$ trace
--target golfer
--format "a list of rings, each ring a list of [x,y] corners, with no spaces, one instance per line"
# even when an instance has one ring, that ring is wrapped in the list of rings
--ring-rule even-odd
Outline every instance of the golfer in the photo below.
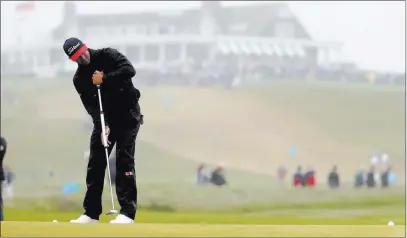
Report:
[[[140,91],[134,87],[131,79],[136,73],[134,68],[127,58],[117,50],[111,48],[93,49],[88,48],[83,42],[76,38],[68,38],[63,45],[63,49],[70,59],[79,65],[73,78],[73,83],[88,114],[92,117],[93,129],[90,139],[90,152],[87,170],[86,181],[87,189],[83,204],[84,212],[78,219],[70,221],[74,223],[97,223],[102,212],[102,194],[107,163],[102,138],[102,133],[100,113],[97,90],[97,85],[100,85],[104,113],[106,124],[106,134],[109,146],[108,150],[110,154],[114,145],[116,144],[116,192],[121,209],[119,215],[109,223],[134,223],[137,203],[137,190],[135,176],[135,142],[140,126],[143,122],[143,116],[140,111],[139,101]]]

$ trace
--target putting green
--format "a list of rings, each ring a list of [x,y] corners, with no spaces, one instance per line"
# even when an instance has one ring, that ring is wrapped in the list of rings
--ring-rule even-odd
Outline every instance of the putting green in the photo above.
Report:
[[[311,237],[321,236],[325,237],[330,236],[367,237],[369,236],[380,237],[400,237],[405,235],[405,226],[399,226],[390,227],[386,226],[321,226],[317,225],[313,226],[271,225],[217,225],[195,224],[152,224],[142,223],[130,225],[106,224],[75,224],[63,223],[41,222],[2,222],[2,236],[10,237],[13,236],[50,236],[54,237],[105,236],[113,236],[117,237],[126,236],[132,237],[139,236],[230,236],[245,237],[252,236],[313,236]]]

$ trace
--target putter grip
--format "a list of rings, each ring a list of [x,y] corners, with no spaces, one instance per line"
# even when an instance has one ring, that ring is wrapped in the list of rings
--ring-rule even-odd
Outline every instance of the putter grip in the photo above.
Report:
[[[104,114],[103,111],[102,102],[100,89],[100,85],[97,85],[98,96],[99,100],[100,112],[101,121],[102,133],[102,142],[104,147],[106,148],[108,147],[106,135],[105,124]]]
[[[103,113],[101,113],[101,120],[102,132],[103,144],[106,148],[107,146],[107,144],[106,131],[104,117]]]

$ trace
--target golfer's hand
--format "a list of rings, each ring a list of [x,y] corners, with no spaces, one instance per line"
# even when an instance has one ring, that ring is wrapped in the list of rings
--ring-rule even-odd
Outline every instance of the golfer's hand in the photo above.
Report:
[[[92,77],[93,84],[95,85],[99,85],[103,83],[103,77],[104,73],[99,71],[95,71]]]
[[[111,143],[108,139],[108,137],[110,133],[110,129],[107,125],[105,128],[105,134],[106,138],[107,146],[110,146]],[[101,134],[101,140],[103,145],[105,146],[104,144],[103,135],[103,131]]]

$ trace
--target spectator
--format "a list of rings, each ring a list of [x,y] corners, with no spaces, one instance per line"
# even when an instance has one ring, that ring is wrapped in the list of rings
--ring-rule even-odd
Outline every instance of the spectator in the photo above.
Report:
[[[328,183],[330,188],[338,188],[340,183],[339,179],[339,175],[337,171],[337,166],[334,166],[328,177]]]
[[[371,157],[371,166],[375,166],[379,163],[380,159],[378,156],[375,155]]]
[[[304,177],[302,173],[302,169],[300,165],[299,167],[298,165],[296,173],[294,174],[293,181],[293,185],[294,187],[303,186],[305,185]]]
[[[361,168],[355,175],[355,188],[359,188],[363,186],[364,184],[364,172]]]
[[[279,166],[277,170],[277,177],[281,184],[282,183],[283,183],[285,179],[287,172],[286,168],[283,166]]]
[[[224,169],[222,165],[220,165],[212,172],[210,182],[215,185],[217,186],[221,186],[227,184],[224,173]]]
[[[4,182],[5,196],[9,198],[13,198],[14,197],[13,188],[14,174],[8,166],[5,166],[4,169],[4,178],[5,178]]]
[[[387,188],[389,185],[389,177],[391,169],[390,165],[381,175],[381,187],[383,188]]]
[[[305,186],[310,187],[314,187],[316,184],[315,176],[315,172],[313,168],[311,167],[310,166],[304,176]]]
[[[197,185],[204,185],[210,183],[210,178],[211,180],[208,170],[206,168],[205,164],[201,164],[198,168],[197,170],[197,174],[196,181]]]
[[[375,175],[375,171],[374,166],[371,166],[369,172],[367,174],[366,183],[368,188],[372,188],[376,187]]]

